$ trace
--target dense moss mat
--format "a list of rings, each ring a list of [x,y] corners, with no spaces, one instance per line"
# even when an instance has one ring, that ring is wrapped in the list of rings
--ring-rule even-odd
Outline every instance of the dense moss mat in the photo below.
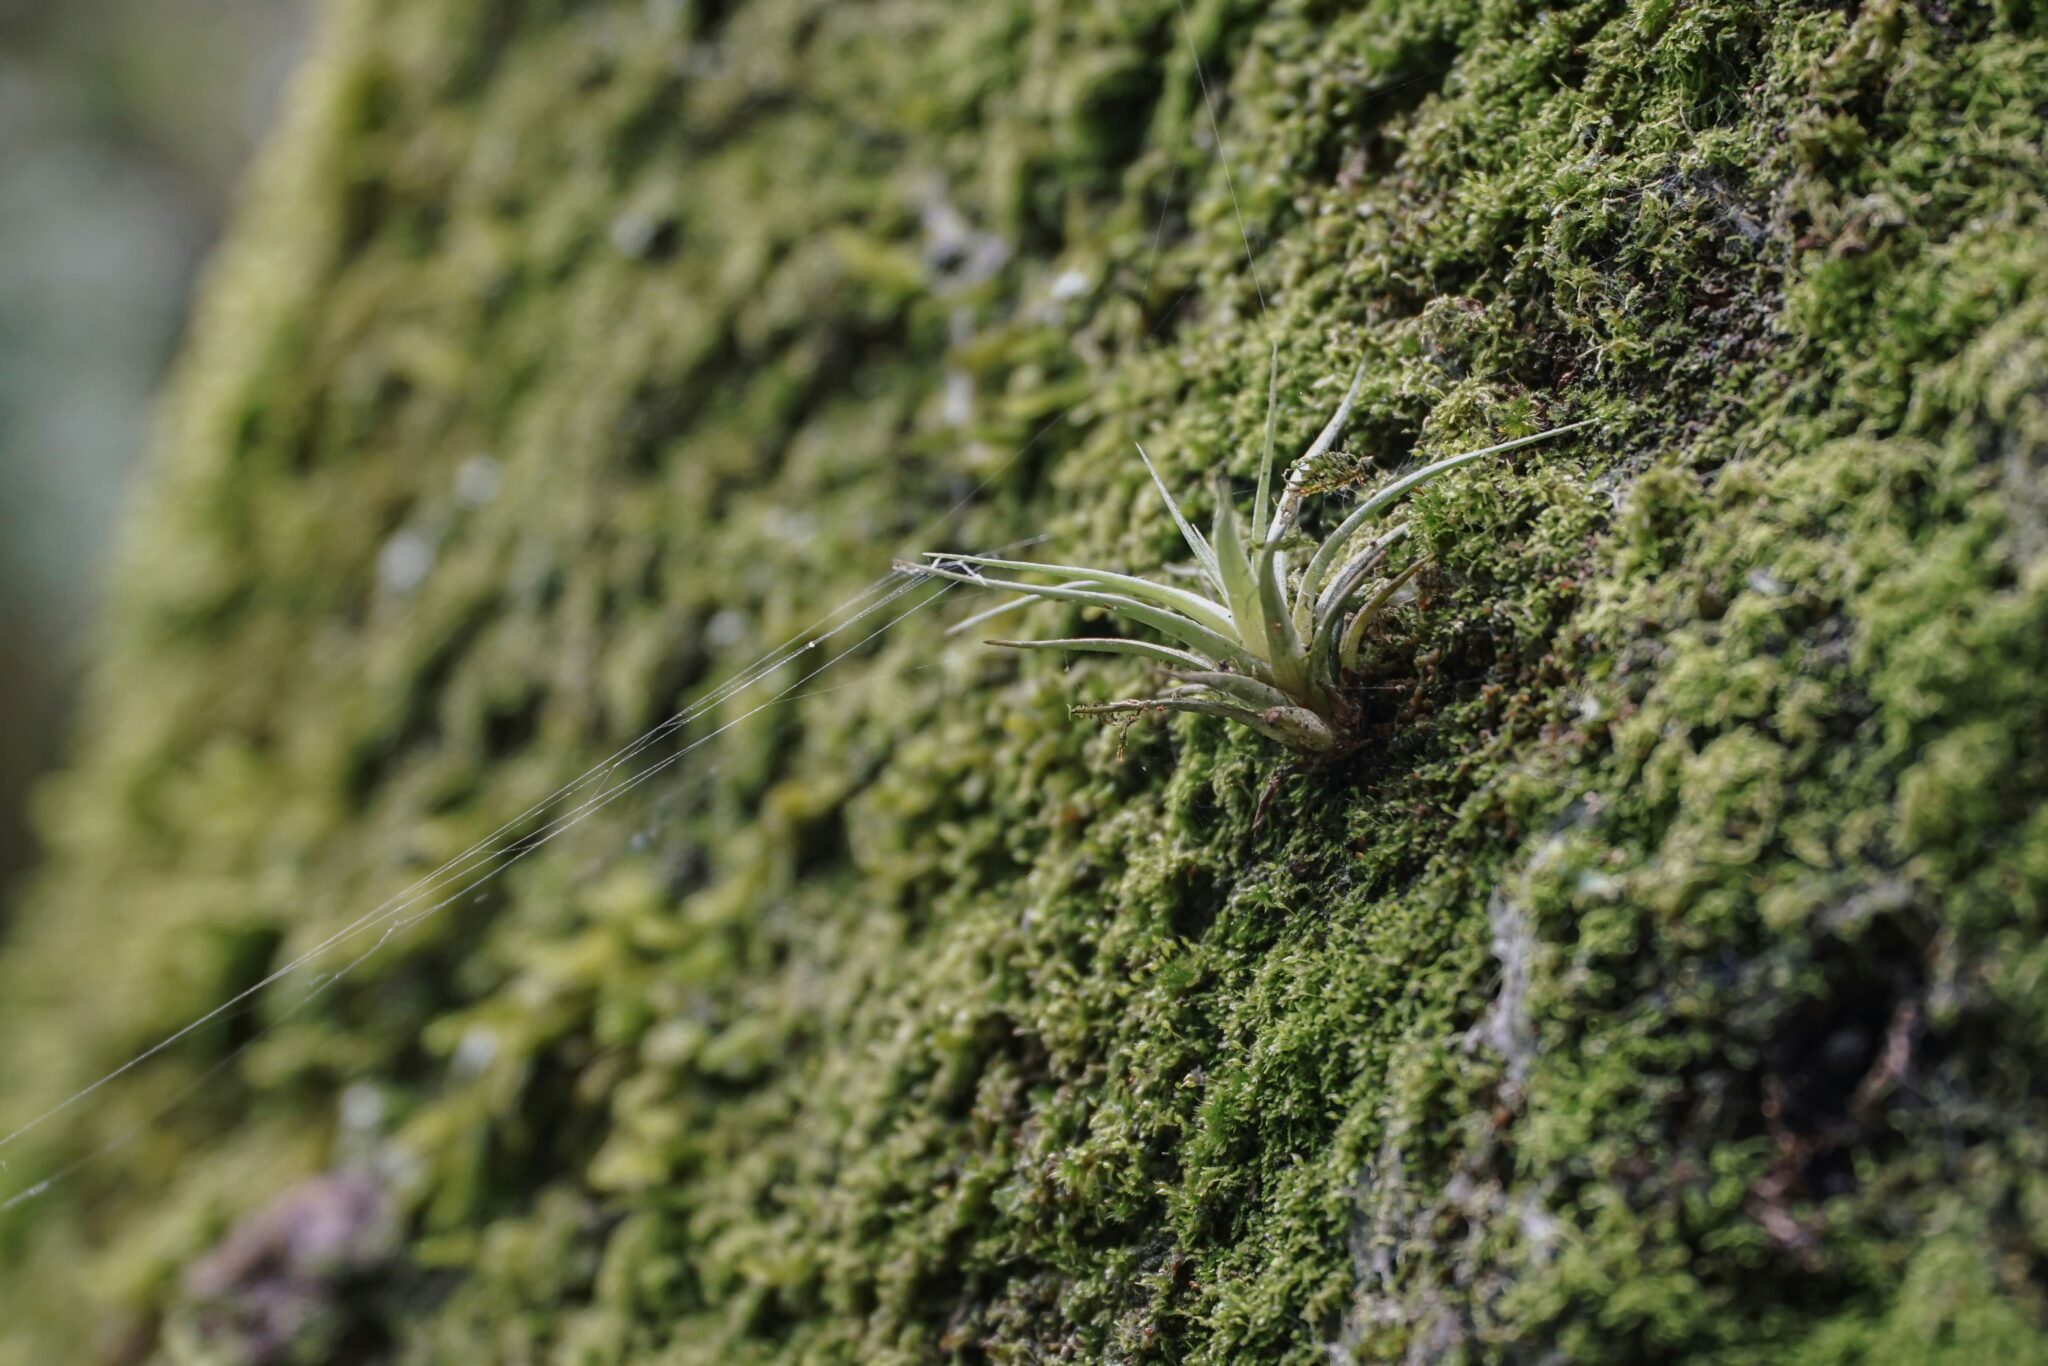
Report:
[[[323,1169],[372,1172],[399,1216],[399,1252],[314,1270],[291,1290],[299,1358],[435,1361],[2023,1360],[2048,1354],[2048,753],[2041,724],[2048,657],[2048,17],[2035,5],[1863,4],[1198,1],[1188,17],[1238,179],[1231,193],[1173,3],[340,0],[213,283],[124,570],[81,755],[41,807],[52,857],[0,956],[0,1118],[17,1125],[362,914],[872,581],[896,551],[1048,538],[1063,559],[1158,570],[1177,539],[1129,450],[1136,436],[1191,490],[1219,460],[1249,472],[1276,344],[1285,440],[1313,432],[1362,354],[1370,373],[1349,449],[1361,472],[1588,416],[1596,432],[1461,473],[1414,500],[1426,587],[1375,648],[1368,749],[1315,770],[1213,721],[1100,730],[1065,709],[1134,687],[1131,663],[1007,658],[939,632],[969,604],[948,596],[329,982],[283,981],[8,1145],[10,1183],[116,1146],[0,1220],[0,1357],[237,1360],[276,1337],[260,1268],[227,1292],[180,1278],[234,1224]],[[746,692],[722,720],[800,682],[795,664]]]

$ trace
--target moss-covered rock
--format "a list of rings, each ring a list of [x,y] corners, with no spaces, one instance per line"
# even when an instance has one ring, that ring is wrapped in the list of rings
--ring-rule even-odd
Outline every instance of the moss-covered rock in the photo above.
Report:
[[[447,880],[201,1027],[0,1149],[14,1190],[98,1153],[0,1218],[0,1359],[239,1360],[291,1338],[302,1359],[499,1360],[2020,1360],[2048,1356],[2048,491],[2048,18],[2034,5],[1485,2],[1172,2],[338,0],[210,292],[124,571],[82,753],[41,809],[53,857],[0,955],[0,1123],[15,1127],[354,924],[507,823],[531,854],[489,881]],[[1349,448],[1361,471],[1590,416],[1594,433],[1460,473],[1413,499],[1426,588],[1376,646],[1365,752],[1318,769],[1208,720],[1100,731],[1066,710],[1131,686],[1131,663],[1001,658],[942,632],[965,599],[938,598],[807,683],[815,663],[934,595],[920,588],[645,752],[677,763],[544,843],[536,801],[871,585],[897,551],[1049,539],[1063,559],[1158,570],[1177,539],[1129,449],[1141,437],[1183,487],[1252,464],[1276,345],[1285,440],[1314,431],[1361,354],[1370,368]]]

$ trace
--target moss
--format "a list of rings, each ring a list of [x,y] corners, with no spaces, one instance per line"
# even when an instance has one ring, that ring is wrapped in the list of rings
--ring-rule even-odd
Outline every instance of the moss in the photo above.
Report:
[[[901,549],[1053,537],[1067,559],[1153,569],[1176,539],[1126,451],[1142,435],[1182,488],[1219,460],[1251,470],[1269,345],[1282,350],[1284,440],[1314,428],[1360,352],[1373,361],[1350,448],[1358,470],[1590,415],[1598,436],[1450,478],[1412,504],[1438,568],[1376,647],[1371,749],[1338,767],[1298,770],[1255,739],[1198,721],[1102,733],[1065,714],[1130,684],[1123,666],[996,658],[942,639],[935,607],[390,943],[312,999],[294,978],[13,1144],[9,1178],[120,1145],[0,1220],[0,1315],[12,1360],[71,1359],[113,1313],[106,1353],[235,1356],[178,1278],[227,1228],[323,1167],[377,1171],[406,1216],[404,1261],[332,1289],[324,1329],[426,1360],[1427,1359],[2021,1360],[2042,1353],[2045,762],[2034,743],[2048,635],[2042,110],[2048,47],[2027,7],[1393,3],[1195,6],[1189,20],[1239,179],[1232,205],[1173,4],[593,5],[339,0],[208,296],[100,660],[87,745],[42,805],[52,858],[0,957],[4,1116],[16,1124],[321,940],[845,599]],[[741,709],[800,681],[790,666],[739,695]]]

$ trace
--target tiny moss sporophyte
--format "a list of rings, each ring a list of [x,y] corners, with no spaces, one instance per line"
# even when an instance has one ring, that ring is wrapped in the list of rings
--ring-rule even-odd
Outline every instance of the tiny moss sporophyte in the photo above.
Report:
[[[1196,562],[1190,588],[1102,569],[926,551],[920,563],[899,562],[900,569],[1021,594],[996,612],[1032,599],[1082,603],[1167,637],[1172,644],[1111,636],[987,642],[1008,649],[1047,649],[1137,656],[1160,665],[1173,684],[1160,694],[1074,708],[1077,714],[1102,716],[1176,710],[1234,720],[1307,756],[1329,757],[1354,749],[1360,740],[1355,690],[1364,642],[1400,592],[1429,562],[1422,554],[1390,574],[1387,561],[1407,535],[1407,524],[1385,517],[1410,491],[1462,465],[1584,428],[1586,420],[1443,458],[1403,475],[1368,495],[1292,571],[1289,552],[1311,471],[1331,450],[1348,419],[1365,373],[1361,365],[1340,405],[1273,494],[1276,372],[1270,393],[1252,517],[1250,540],[1233,504],[1227,475],[1217,472],[1212,532],[1206,537],[1186,516],[1141,444],[1137,449]],[[1048,584],[997,575],[1021,572],[1054,580]]]

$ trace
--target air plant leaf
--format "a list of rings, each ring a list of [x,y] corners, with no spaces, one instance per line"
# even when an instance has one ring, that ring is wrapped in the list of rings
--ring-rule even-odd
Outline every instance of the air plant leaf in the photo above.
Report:
[[[1577,430],[1591,424],[1588,420],[1447,457],[1401,477],[1377,490],[1347,516],[1323,542],[1305,570],[1301,591],[1308,595],[1318,591],[1330,567],[1342,553],[1356,532],[1415,488],[1459,467],[1487,456],[1502,453]]]
[[[1366,373],[1365,364],[1361,361],[1340,404],[1312,444],[1292,466],[1266,538],[1269,544],[1276,543],[1290,531],[1298,519],[1303,487],[1309,471],[1332,450],[1350,415]]]
[[[899,562],[896,567],[900,572],[938,576],[978,586],[991,587],[1037,597],[1096,606],[1144,624],[1218,660],[1226,660],[1255,668],[1260,664],[1237,641],[1176,613],[1124,595],[1090,588],[1035,584],[989,577],[967,569],[955,569],[942,557],[919,564]]]
[[[1168,610],[1181,613],[1220,633],[1231,634],[1236,628],[1230,613],[1212,600],[1192,591],[1130,575],[1066,565],[1018,561],[971,555],[929,555],[925,558],[985,568],[1038,573],[1084,586],[1124,593]]]
[[[1354,615],[1346,626],[1339,647],[1338,666],[1347,673],[1355,671],[1366,631],[1378,619],[1394,596],[1425,567],[1427,561],[1417,560],[1385,583]]]
[[[1298,523],[1307,468],[1334,448],[1365,377],[1362,365],[1334,414],[1273,495],[1278,360],[1275,351],[1251,526],[1257,541],[1248,545],[1224,475],[1217,473],[1213,529],[1207,537],[1190,522],[1141,445],[1138,453],[1191,553],[1209,593],[1107,569],[929,552],[922,564],[898,564],[906,572],[935,575],[1038,599],[1080,603],[1166,636],[1172,645],[1114,636],[987,642],[1008,649],[1046,649],[1131,656],[1159,665],[1173,684],[1157,695],[1076,707],[1075,714],[1116,717],[1176,710],[1228,719],[1307,755],[1342,753],[1359,743],[1359,710],[1348,686],[1358,668],[1368,634],[1428,561],[1420,556],[1389,575],[1386,564],[1406,537],[1406,523],[1393,522],[1361,546],[1358,535],[1416,488],[1468,463],[1585,428],[1583,421],[1440,459],[1382,485],[1342,519],[1294,577],[1280,545]],[[1014,602],[970,618],[977,622],[1010,609]],[[987,570],[1054,581],[993,576]]]
[[[1209,543],[1187,518],[1167,487],[1142,445],[1138,443],[1136,448],[1155,486],[1182,534],[1184,540],[1213,588],[1220,593],[1223,587],[1216,555]]]
[[[1230,491],[1227,477],[1219,473],[1216,477],[1216,506],[1213,540],[1224,592],[1241,641],[1253,654],[1271,663],[1268,647],[1269,635],[1251,561],[1244,547],[1229,498]]]
[[[1235,721],[1302,753],[1321,755],[1337,750],[1340,739],[1324,720],[1306,709],[1293,707],[1261,710],[1209,697],[1174,694],[1152,699],[1130,699],[1107,703],[1078,706],[1073,709],[1075,715],[1102,716],[1170,711],[1179,711],[1216,716]]]
[[[1178,681],[1225,695],[1254,707],[1265,708],[1294,706],[1293,699],[1277,688],[1242,675],[1212,671],[1190,670],[1177,672],[1172,675]]]
[[[1305,596],[1302,600],[1313,612],[1313,632],[1310,644],[1310,669],[1313,677],[1326,677],[1349,668],[1340,653],[1341,641],[1352,624],[1368,619],[1364,610],[1348,620],[1341,609],[1363,586],[1369,574],[1382,564],[1395,545],[1405,538],[1406,526],[1396,526],[1373,542],[1341,569],[1332,583],[1315,602],[1309,603]],[[1425,562],[1418,559],[1410,568],[1417,568]]]
[[[1271,352],[1267,412],[1252,520],[1251,524],[1255,535],[1267,524],[1270,499],[1271,475],[1275,457],[1277,413],[1278,363],[1278,348],[1276,343]],[[1266,536],[1265,541],[1270,544],[1271,538]]]
[[[1017,650],[1050,649],[1074,652],[1130,655],[1152,659],[1157,662],[1192,671],[1188,676],[1205,676],[1215,663],[1190,652],[1150,642],[1116,637],[1077,637],[1038,640],[989,639],[983,642],[991,646]]]

